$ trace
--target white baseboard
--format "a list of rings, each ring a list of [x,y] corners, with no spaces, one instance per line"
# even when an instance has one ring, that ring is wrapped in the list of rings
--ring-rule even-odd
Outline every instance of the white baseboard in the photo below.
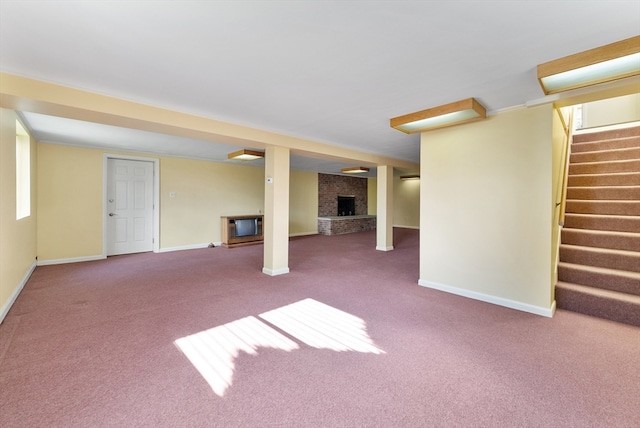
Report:
[[[184,246],[172,247],[160,248],[157,253],[163,253],[168,252],[188,250],[197,249],[207,248],[209,245],[209,243],[203,243],[201,244],[197,244]],[[304,232],[302,233],[290,234],[289,237],[293,237],[313,235],[317,235],[319,232]],[[214,246],[217,247],[223,246],[221,241],[219,242],[213,242]]]
[[[435,289],[473,299],[530,313],[551,318],[555,314],[556,304],[555,299],[549,308],[541,307],[486,294],[473,291],[445,285],[419,279],[418,284],[425,287]]]
[[[309,236],[312,235],[316,235],[320,234],[316,231],[317,232],[308,232],[294,233],[289,235],[289,237]]]
[[[394,250],[394,246],[390,246],[384,247],[380,246],[376,246],[376,250],[381,251],[390,251]]]
[[[185,246],[173,247],[160,248],[158,252],[161,253],[187,250],[207,248],[209,247],[209,243],[204,243],[202,244],[198,244]],[[216,247],[222,246],[222,242],[215,242],[212,244]]]
[[[71,258],[60,259],[44,260],[37,260],[37,266],[41,266],[61,264],[73,263],[89,261],[104,260],[107,256],[99,255],[97,256],[91,256]]]
[[[18,285],[7,301],[0,309],[0,322],[1,324],[12,306],[19,295],[32,274],[35,269],[37,265],[36,259],[34,261],[27,271]]]
[[[393,227],[396,228],[402,228],[418,230],[421,228],[419,226],[401,225],[394,224]]]
[[[289,267],[274,270],[263,267],[262,271],[263,273],[271,276],[275,276],[289,273],[290,271]]]

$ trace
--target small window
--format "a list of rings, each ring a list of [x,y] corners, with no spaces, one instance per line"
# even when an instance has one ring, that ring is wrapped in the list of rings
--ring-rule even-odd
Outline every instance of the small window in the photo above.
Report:
[[[31,174],[30,167],[30,137],[20,123],[16,120],[16,210],[17,220],[30,216],[31,188],[30,178]]]

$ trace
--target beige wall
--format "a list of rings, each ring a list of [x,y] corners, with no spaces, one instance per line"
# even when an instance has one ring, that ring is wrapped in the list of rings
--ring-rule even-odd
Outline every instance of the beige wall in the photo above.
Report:
[[[251,214],[264,211],[264,168],[199,160],[148,155],[135,155],[160,160],[160,251],[198,246],[221,242],[220,217],[226,215]],[[41,143],[38,147],[39,203],[42,207],[38,220],[38,255],[41,262],[79,258],[100,257],[103,249],[102,215],[103,158],[106,153],[117,154],[111,151]],[[291,217],[290,234],[317,234],[317,173],[292,171],[292,185],[290,205]]]
[[[420,179],[401,180],[400,177],[394,177],[394,226],[412,228],[419,228],[420,222]]]
[[[160,161],[160,245],[162,249],[192,246],[221,241],[221,232],[220,217],[228,215],[256,214],[264,210],[264,169],[260,167],[248,166],[178,158],[162,157]],[[175,193],[175,198],[170,198],[171,192]]]
[[[607,99],[584,104],[582,108],[582,128],[588,128],[630,122],[640,121],[640,93],[630,95]]]
[[[545,105],[491,116],[485,121],[423,133],[421,139],[420,284],[519,309],[550,316],[553,306],[551,279],[552,123],[553,111],[551,106]]]
[[[313,234],[317,233],[318,195],[318,174],[314,172],[300,171],[291,170],[290,175],[290,189],[289,232],[290,236]]]
[[[401,180],[397,175],[394,179],[394,197],[393,224],[395,227],[420,228],[420,180]],[[377,178],[368,178],[368,215],[377,215]]]
[[[36,220],[38,211],[37,202],[37,161],[36,142],[31,138],[31,215],[20,220],[16,220],[16,155],[15,148],[17,115],[13,111],[0,108],[0,256],[0,322],[4,318],[13,300],[17,295],[35,264],[37,253],[37,243]]]
[[[367,178],[367,191],[368,211],[367,215],[377,215],[377,178]]]
[[[99,150],[38,143],[38,206],[40,207],[38,219],[38,254],[40,262],[74,258],[99,257],[102,253],[102,185],[103,152]]]

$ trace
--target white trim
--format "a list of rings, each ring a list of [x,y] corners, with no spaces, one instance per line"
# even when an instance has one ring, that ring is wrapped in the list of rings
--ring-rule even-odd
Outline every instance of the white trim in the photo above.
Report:
[[[393,227],[396,228],[400,228],[411,229],[418,230],[421,228],[418,226],[414,226],[404,225],[394,224]]]
[[[489,303],[534,314],[551,318],[555,312],[556,304],[555,299],[549,308],[540,307],[512,300],[458,288],[420,279],[417,284],[425,287],[434,289]]]
[[[87,256],[71,258],[60,259],[44,260],[37,260],[37,266],[41,266],[62,264],[82,262],[91,261],[102,260],[106,259],[106,256],[100,255],[94,256]]]
[[[153,162],[153,182],[154,189],[153,202],[154,206],[153,215],[153,252],[157,253],[160,249],[160,195],[159,191],[160,187],[160,163],[158,158],[151,158],[138,156],[122,155],[103,153],[103,187],[102,191],[103,213],[102,236],[102,257],[107,258],[107,219],[108,213],[106,201],[107,197],[108,161],[108,159],[117,159]]]
[[[381,246],[376,246],[376,250],[381,251],[390,251],[394,250],[394,246],[389,246],[385,247]]]
[[[189,245],[185,246],[171,247],[162,248],[157,252],[161,253],[165,253],[168,252],[188,250],[208,248],[209,247],[209,243],[204,243],[202,244]],[[217,247],[221,246],[223,244],[220,242],[213,242],[214,246]]]
[[[559,93],[555,93],[555,94],[548,95],[541,98],[536,99],[527,101],[525,105],[527,108],[539,106],[540,105],[553,103],[559,100],[561,97]]]
[[[288,267],[274,270],[263,267],[262,271],[263,273],[271,276],[275,276],[289,273],[290,271]]]
[[[595,94],[599,92],[618,88],[622,88],[638,80],[637,76],[630,76],[625,78],[612,81],[578,88],[553,94],[547,95],[543,97],[526,101],[525,104],[511,106],[499,109],[487,111],[487,117],[525,108],[535,107],[541,105],[556,103],[587,95]]]
[[[503,108],[494,110],[490,110],[486,112],[487,116],[492,116],[510,112],[527,108],[527,104],[518,104],[520,105],[516,105]]]
[[[34,261],[25,274],[22,279],[9,298],[5,303],[0,310],[0,322],[1,324],[9,311],[29,279],[35,269],[37,265],[37,261],[35,259]]]

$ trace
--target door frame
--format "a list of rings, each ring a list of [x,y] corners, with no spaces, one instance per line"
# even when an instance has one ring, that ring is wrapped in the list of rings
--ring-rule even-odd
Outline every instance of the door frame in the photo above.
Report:
[[[158,253],[160,248],[159,243],[159,235],[160,227],[159,223],[160,217],[159,179],[160,173],[160,163],[158,158],[151,158],[136,156],[109,154],[105,153],[103,156],[103,178],[102,201],[103,214],[102,237],[102,254],[103,258],[107,258],[107,226],[108,212],[107,199],[108,167],[108,160],[115,159],[150,162],[153,163],[153,252]]]

